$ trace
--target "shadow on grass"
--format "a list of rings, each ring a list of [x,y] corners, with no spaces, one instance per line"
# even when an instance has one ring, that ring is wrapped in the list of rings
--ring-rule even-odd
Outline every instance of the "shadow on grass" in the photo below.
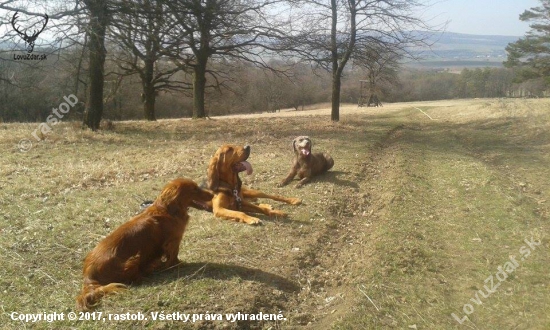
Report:
[[[350,174],[349,172],[328,170],[330,171],[314,177],[307,183],[303,187],[316,183],[324,183],[322,182],[330,183],[341,186],[351,187],[353,188],[357,188],[360,186],[355,182],[338,178],[338,176],[343,175]],[[287,186],[295,187],[299,180],[300,179],[295,179]],[[300,188],[292,188],[298,191]]]
[[[340,186],[344,186],[354,188],[359,188],[359,187],[358,183],[351,181],[339,178],[338,176],[342,175],[351,174],[348,172],[338,171],[334,171],[330,170],[329,171],[313,180],[318,181],[327,181],[336,185]]]
[[[260,218],[262,222],[278,222],[286,224],[297,224],[310,226],[311,224],[310,222],[299,220],[293,219],[292,214],[291,212],[286,218],[280,217],[271,217],[260,214],[252,214],[252,216]],[[263,226],[260,223],[259,227]],[[287,212],[285,211],[285,213],[289,213]]]
[[[217,280],[229,280],[233,278],[238,277],[244,280],[259,282],[285,292],[294,293],[300,291],[300,286],[296,283],[282,276],[264,271],[259,269],[242,266],[238,265],[214,263],[199,262],[197,263],[182,263],[169,269],[151,275],[148,280],[143,283],[144,286],[156,286],[164,283],[183,279],[186,280],[202,279],[207,278]]]
[[[518,164],[528,164],[545,161],[543,156],[538,148],[546,146],[550,138],[549,131],[533,129],[532,123],[528,119],[516,118],[496,118],[469,122],[464,124],[444,123],[430,123],[425,126],[427,130],[419,129],[413,125],[408,125],[404,127],[409,133],[403,142],[413,146],[419,144],[443,155],[451,153],[459,153],[488,161],[488,155],[494,165],[512,161]],[[464,148],[457,148],[457,144]]]

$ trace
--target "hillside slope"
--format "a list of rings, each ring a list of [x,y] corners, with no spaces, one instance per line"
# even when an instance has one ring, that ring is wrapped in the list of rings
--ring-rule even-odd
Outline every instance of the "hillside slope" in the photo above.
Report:
[[[101,316],[142,313],[147,320],[91,320],[24,323],[36,329],[127,327],[142,329],[430,329],[488,328],[547,329],[550,325],[547,307],[550,303],[549,246],[550,127],[549,100],[515,100],[481,99],[395,104],[379,108],[343,107],[340,123],[329,123],[329,109],[253,116],[218,117],[213,120],[163,120],[156,122],[115,122],[113,130],[95,133],[80,130],[76,124],[62,123],[26,153],[18,151],[18,141],[31,138],[37,124],[0,124],[0,145],[4,150],[0,170],[0,248],[4,257],[0,277],[3,295],[0,319],[4,329],[20,329],[23,322],[11,319],[12,313],[72,313],[81,284],[82,259],[100,239],[137,212],[141,201],[155,197],[166,182],[181,175],[202,182],[211,155],[223,143],[250,144],[254,175],[242,177],[245,185],[281,195],[303,198],[303,206],[272,205],[289,213],[289,219],[262,218],[264,226],[249,226],[215,218],[209,213],[195,210],[179,251],[183,265],[154,275],[124,293],[105,298],[96,310]],[[300,189],[274,187],[288,172],[292,155],[290,143],[296,135],[309,135],[313,140],[313,151],[327,151],[335,160],[334,169]],[[225,320],[225,314],[261,314],[283,315],[282,321]],[[196,315],[195,322],[153,319],[158,313]],[[490,276],[497,285],[490,293],[485,289]],[[518,265],[512,270],[504,265],[514,257]],[[509,269],[509,273],[497,275],[501,268]]]

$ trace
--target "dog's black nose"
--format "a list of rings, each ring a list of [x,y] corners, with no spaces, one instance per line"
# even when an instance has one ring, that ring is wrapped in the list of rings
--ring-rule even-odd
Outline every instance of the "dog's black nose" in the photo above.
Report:
[[[250,146],[249,145],[245,145],[244,148],[244,149],[248,154],[250,151]]]

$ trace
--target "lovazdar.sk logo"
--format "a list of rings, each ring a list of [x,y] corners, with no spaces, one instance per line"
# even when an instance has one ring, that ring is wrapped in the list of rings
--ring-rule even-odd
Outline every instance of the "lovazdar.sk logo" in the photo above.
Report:
[[[18,55],[14,54],[14,60],[42,60],[46,59],[46,54],[38,55],[33,55],[32,53],[34,49],[35,43],[39,35],[43,32],[47,25],[49,18],[47,14],[44,14],[41,28],[35,29],[32,30],[32,34],[27,34],[30,33],[29,28],[33,28],[37,23],[34,24],[28,28],[24,29],[17,23],[19,13],[18,11],[12,16],[11,23],[14,30],[22,39],[25,43],[25,47],[27,51],[27,55]]]

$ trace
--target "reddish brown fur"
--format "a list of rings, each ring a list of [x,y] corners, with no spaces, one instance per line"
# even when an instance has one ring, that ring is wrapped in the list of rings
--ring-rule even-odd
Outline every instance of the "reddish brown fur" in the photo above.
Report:
[[[189,219],[187,208],[194,205],[194,201],[210,201],[214,195],[206,190],[199,188],[196,183],[188,179],[179,178],[166,185],[154,203],[140,214],[123,224],[98,244],[85,258],[83,271],[84,281],[81,294],[76,298],[78,307],[82,310],[88,310],[98,303],[104,295],[126,289],[125,284],[138,283],[143,276],[157,270],[165,269],[179,263],[178,254],[181,240]]]
[[[244,212],[286,217],[287,216],[284,212],[273,209],[269,204],[254,204],[249,200],[260,198],[266,198],[294,205],[302,203],[300,199],[265,194],[263,192],[242,187],[238,172],[234,170],[234,165],[247,159],[250,152],[250,147],[244,147],[233,145],[222,145],[211,159],[208,169],[208,182],[209,188],[216,194],[208,205],[213,211],[215,216],[249,224],[257,224],[261,223],[260,219],[248,215]],[[233,191],[236,190],[238,196],[241,201],[239,210],[239,204]]]
[[[300,180],[296,186],[298,188],[310,181],[312,177],[324,173],[334,166],[334,161],[331,156],[325,153],[311,153],[312,143],[309,137],[305,136],[298,136],[293,141],[293,148],[295,155],[294,162],[290,172],[285,179],[284,178],[278,186],[284,186],[291,182],[297,174]],[[303,154],[300,149],[305,149],[309,151],[308,155]]]

